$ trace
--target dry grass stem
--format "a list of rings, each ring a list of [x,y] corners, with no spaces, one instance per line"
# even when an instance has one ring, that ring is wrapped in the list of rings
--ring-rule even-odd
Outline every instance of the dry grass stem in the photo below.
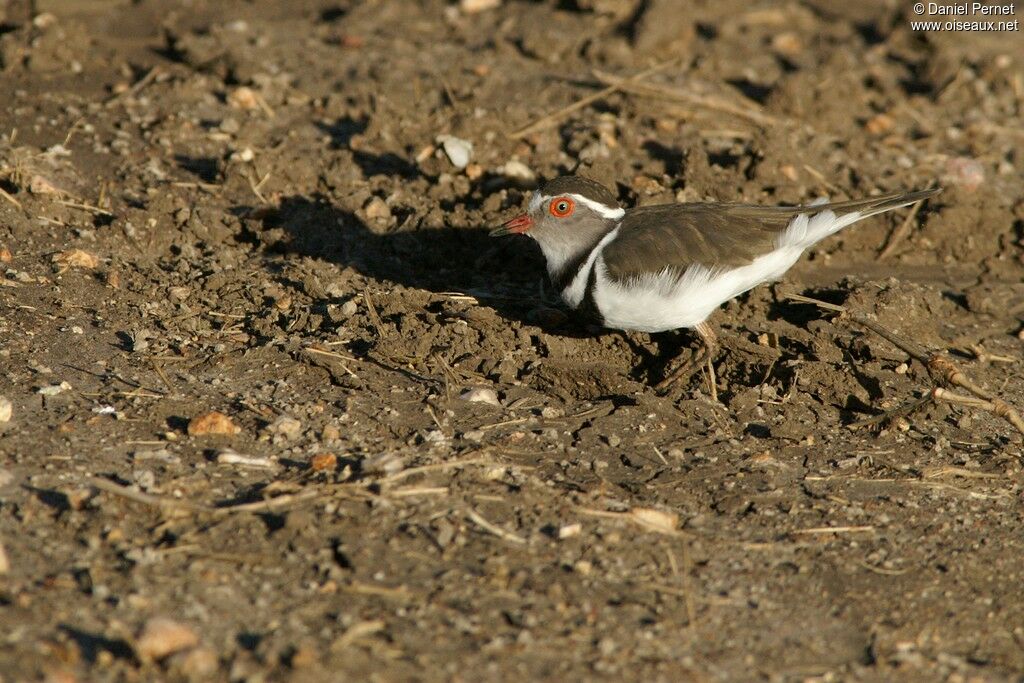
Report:
[[[915,203],[901,224],[895,229],[891,233],[884,248],[879,253],[877,258],[880,260],[887,258],[893,254],[898,246],[900,246],[910,231],[913,222],[925,200],[922,200]]]
[[[522,138],[555,125],[569,115],[581,109],[594,102],[609,96],[621,90],[677,63],[678,59],[671,59],[651,67],[593,94],[585,97],[567,106],[543,116],[532,123],[509,134],[508,137],[514,139]]]
[[[482,529],[504,540],[517,544],[523,545],[527,543],[526,539],[512,532],[506,530],[488,521],[472,508],[468,508],[466,511],[467,518]]]

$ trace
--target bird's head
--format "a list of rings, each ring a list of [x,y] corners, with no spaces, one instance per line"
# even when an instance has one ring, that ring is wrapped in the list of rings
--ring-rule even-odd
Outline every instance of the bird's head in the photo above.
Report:
[[[555,272],[576,255],[591,248],[620,221],[624,213],[613,194],[601,184],[580,176],[564,176],[549,181],[535,191],[530,200],[527,212],[512,219],[490,232],[491,237],[513,234],[524,234],[536,240],[546,257],[550,271]]]

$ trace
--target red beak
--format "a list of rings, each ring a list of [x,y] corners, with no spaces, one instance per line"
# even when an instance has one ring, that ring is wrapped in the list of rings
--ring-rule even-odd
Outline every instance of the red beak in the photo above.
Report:
[[[527,214],[523,214],[506,222],[502,226],[491,231],[489,235],[493,237],[497,237],[512,234],[522,234],[528,231],[534,224],[532,218]]]

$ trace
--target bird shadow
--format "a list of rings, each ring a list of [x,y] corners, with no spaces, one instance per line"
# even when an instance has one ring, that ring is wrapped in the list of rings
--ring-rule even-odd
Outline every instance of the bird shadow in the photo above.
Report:
[[[486,227],[422,229],[382,229],[369,225],[354,213],[337,207],[326,196],[316,194],[308,196],[289,196],[273,208],[233,207],[234,212],[258,221],[260,233],[256,238],[271,252],[303,255],[332,262],[376,280],[437,293],[461,292],[473,296],[504,318],[540,327],[546,332],[567,336],[587,336],[594,333],[584,322],[570,315],[556,315],[560,303],[539,284],[546,276],[543,257],[533,241],[521,237],[491,238]]]

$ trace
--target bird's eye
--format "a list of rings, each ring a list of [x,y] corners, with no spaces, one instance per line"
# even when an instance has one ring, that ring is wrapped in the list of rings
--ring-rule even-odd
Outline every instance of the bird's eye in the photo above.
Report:
[[[563,218],[571,215],[574,209],[574,201],[567,197],[561,197],[552,201],[550,205],[550,213],[557,218]]]

